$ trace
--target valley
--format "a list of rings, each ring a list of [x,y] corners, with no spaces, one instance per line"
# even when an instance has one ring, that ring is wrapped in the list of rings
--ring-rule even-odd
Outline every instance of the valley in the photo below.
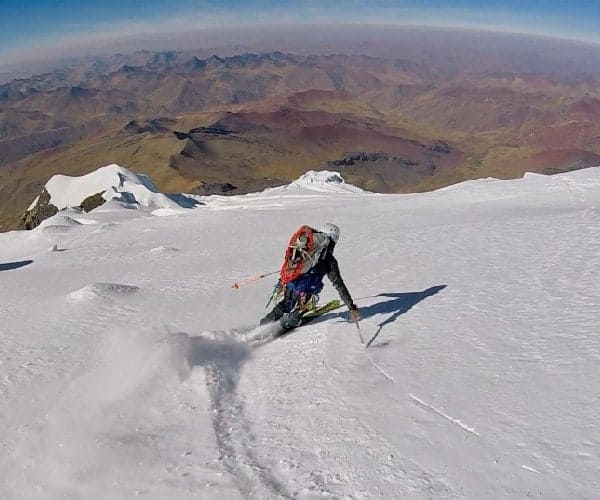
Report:
[[[515,178],[526,172],[554,173],[600,165],[600,80],[591,74],[578,76],[559,72],[525,73],[507,70],[493,72],[457,66],[453,73],[442,63],[359,55],[303,55],[279,52],[200,58],[187,52],[140,52],[127,56],[109,56],[29,78],[0,84],[0,230],[12,230],[45,182],[54,174],[81,175],[113,162],[151,176],[162,191],[201,194],[240,194],[286,183],[310,169],[338,169],[348,181],[370,191],[390,193],[425,192],[464,180],[484,177]]]

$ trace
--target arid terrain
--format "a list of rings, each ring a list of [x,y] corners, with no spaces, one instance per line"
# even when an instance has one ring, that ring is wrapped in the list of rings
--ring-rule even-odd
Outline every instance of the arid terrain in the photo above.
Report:
[[[468,58],[426,58],[416,51],[399,58],[384,55],[346,54],[312,55],[277,52],[199,57],[189,51],[143,52],[101,57],[28,78],[19,79],[0,85],[0,230],[12,229],[49,177],[57,173],[79,175],[113,162],[150,175],[160,189],[167,192],[215,193],[241,193],[287,182],[309,169],[340,170],[347,180],[369,190],[384,192],[426,191],[466,179],[486,177],[512,178],[526,171],[554,173],[600,164],[600,74],[542,60],[523,51],[512,64],[499,61],[494,72],[489,64],[465,63]]]

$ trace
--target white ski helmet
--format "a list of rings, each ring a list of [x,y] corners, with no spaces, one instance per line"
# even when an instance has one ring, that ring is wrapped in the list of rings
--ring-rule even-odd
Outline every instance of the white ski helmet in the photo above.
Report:
[[[332,223],[326,223],[320,228],[319,232],[326,234],[333,242],[337,242],[339,240],[340,234],[340,230],[338,226]]]

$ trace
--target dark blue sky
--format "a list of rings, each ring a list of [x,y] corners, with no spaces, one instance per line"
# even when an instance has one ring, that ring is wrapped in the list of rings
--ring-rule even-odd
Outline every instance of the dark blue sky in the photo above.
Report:
[[[340,22],[402,24],[415,24],[475,28],[543,34],[585,40],[600,41],[600,0],[539,0],[535,1],[499,0],[482,1],[466,0],[445,1],[441,0],[395,0],[337,0],[288,0],[278,1],[256,0],[174,0],[97,0],[93,2],[84,0],[0,0],[0,60],[15,50],[30,50],[60,42],[74,43],[91,37],[174,31],[224,24],[239,24],[313,22]]]

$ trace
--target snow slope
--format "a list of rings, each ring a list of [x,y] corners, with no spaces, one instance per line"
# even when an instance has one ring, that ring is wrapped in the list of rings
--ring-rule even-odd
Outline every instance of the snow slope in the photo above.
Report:
[[[531,175],[512,181],[479,180],[424,194],[380,195],[339,188],[338,183],[302,182],[252,195],[204,198],[205,207],[161,217],[107,205],[70,221],[61,212],[33,231],[0,235],[0,499],[115,498],[474,498],[598,498],[600,489],[600,340],[600,283],[596,274],[600,264],[600,167],[550,177]],[[273,341],[274,327],[255,328],[274,283],[268,279],[235,291],[233,281],[278,268],[289,234],[302,223],[318,225],[326,221],[338,222],[343,232],[336,252],[343,276],[361,311],[363,336],[374,341],[367,351],[359,344],[357,332],[342,310]],[[322,299],[336,296],[327,284]]]

